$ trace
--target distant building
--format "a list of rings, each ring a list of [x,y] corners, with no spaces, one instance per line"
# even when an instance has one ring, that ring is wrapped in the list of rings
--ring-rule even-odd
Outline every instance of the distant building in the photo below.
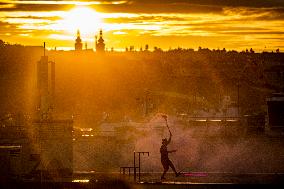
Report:
[[[100,35],[98,41],[97,39],[97,35],[95,41],[96,45],[95,43],[96,47],[96,52],[104,52],[105,50],[105,45],[104,40],[102,36],[102,30],[100,30],[100,34],[98,35]]]
[[[266,99],[267,105],[267,126],[266,124],[267,132],[268,134],[277,135],[281,134],[279,135],[283,136],[284,134],[284,116],[283,118],[284,112],[284,93],[273,93],[270,97]]]
[[[80,37],[80,32],[78,29],[77,33],[77,37],[75,41],[75,49],[76,51],[81,50],[82,50],[82,41]]]
[[[284,91],[284,65],[275,65],[273,66],[268,67],[270,68],[265,69],[263,75],[264,75],[265,83],[266,87],[268,87],[276,89],[278,91]]]

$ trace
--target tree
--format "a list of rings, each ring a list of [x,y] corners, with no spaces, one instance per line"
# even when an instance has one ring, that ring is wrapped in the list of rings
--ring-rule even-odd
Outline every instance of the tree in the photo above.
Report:
[[[155,46],[154,48],[154,52],[162,52],[162,49],[158,47]]]
[[[5,42],[2,40],[0,40],[0,48],[4,48],[5,46]]]
[[[145,51],[148,51],[149,49],[149,45],[147,43],[145,46]]]

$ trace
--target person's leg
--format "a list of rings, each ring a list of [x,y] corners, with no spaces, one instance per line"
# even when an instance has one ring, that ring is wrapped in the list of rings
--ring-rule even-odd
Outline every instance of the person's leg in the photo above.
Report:
[[[177,177],[178,175],[179,177],[179,172],[178,174],[172,162],[170,161],[169,160],[169,165],[175,173]]]
[[[161,177],[161,179],[165,179],[165,177],[164,177],[169,168],[169,166],[167,165],[163,165],[164,169],[164,171]]]

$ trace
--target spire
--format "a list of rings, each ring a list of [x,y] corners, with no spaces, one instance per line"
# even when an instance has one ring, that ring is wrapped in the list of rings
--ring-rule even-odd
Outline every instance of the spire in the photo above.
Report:
[[[100,43],[104,43],[103,35],[102,30],[101,28],[100,30],[100,34],[98,42]]]
[[[104,52],[105,50],[105,43],[104,42],[102,29],[101,28],[99,34],[99,38],[97,41],[97,36],[95,36],[96,46],[96,51],[99,52]]]
[[[82,41],[80,36],[80,32],[78,28],[77,33],[77,37],[75,41],[75,50],[82,50]]]
[[[80,38],[80,30],[78,28],[77,33],[77,38]]]
[[[78,28],[77,33],[76,43],[81,43],[82,39],[81,41],[80,32]]]

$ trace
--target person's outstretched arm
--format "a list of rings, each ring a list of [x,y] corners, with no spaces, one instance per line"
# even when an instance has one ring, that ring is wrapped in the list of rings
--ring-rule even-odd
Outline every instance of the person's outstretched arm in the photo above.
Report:
[[[168,145],[171,141],[172,133],[170,131],[170,136],[167,143]]]

